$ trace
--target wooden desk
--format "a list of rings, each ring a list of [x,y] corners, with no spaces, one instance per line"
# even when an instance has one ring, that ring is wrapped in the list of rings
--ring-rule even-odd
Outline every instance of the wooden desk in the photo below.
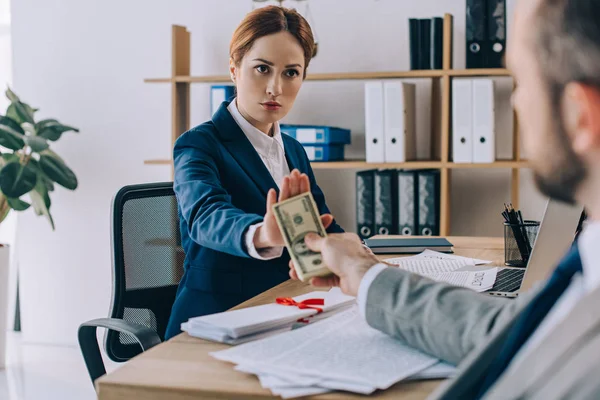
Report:
[[[213,359],[208,353],[229,347],[229,346],[191,337],[185,332],[157,346],[131,360],[118,369],[98,379],[96,383],[99,400],[133,399],[142,398],[146,400],[173,399],[181,400],[209,398],[232,399],[259,399],[274,398],[268,389],[263,389],[255,376],[235,371],[232,364]],[[495,265],[503,265],[503,238],[480,238],[450,237],[456,254],[473,258],[493,260]],[[371,397],[385,399],[424,399],[441,381],[439,380],[406,383],[399,383],[387,390],[374,393]],[[241,308],[274,302],[276,297],[287,296],[296,296],[316,289],[300,282],[287,281],[235,307]],[[356,398],[365,397],[344,392],[335,392],[313,397],[325,400]]]

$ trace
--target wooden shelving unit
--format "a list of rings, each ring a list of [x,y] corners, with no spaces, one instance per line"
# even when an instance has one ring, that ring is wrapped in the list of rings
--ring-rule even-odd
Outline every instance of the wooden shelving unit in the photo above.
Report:
[[[453,21],[451,15],[445,14],[444,19],[443,69],[437,70],[335,73],[319,73],[312,74],[308,71],[306,81],[327,81],[417,78],[428,78],[436,81],[432,86],[432,153],[433,161],[413,161],[402,163],[369,163],[359,160],[351,160],[339,162],[312,162],[313,169],[357,169],[386,168],[409,169],[439,169],[441,178],[440,187],[440,235],[445,236],[450,235],[450,211],[451,171],[457,169],[511,169],[511,200],[514,207],[519,208],[519,169],[528,167],[528,162],[520,159],[518,126],[515,116],[513,130],[513,159],[483,164],[465,164],[453,163],[450,159],[451,115],[451,80],[455,77],[511,77],[509,71],[505,69],[452,69],[452,39]],[[167,83],[171,85],[172,113],[172,144],[184,132],[190,129],[190,85],[198,83],[230,83],[229,75],[190,76],[190,34],[184,26],[172,25],[172,76],[167,78],[148,78],[143,81],[147,83]],[[170,159],[145,160],[145,165],[174,165]]]

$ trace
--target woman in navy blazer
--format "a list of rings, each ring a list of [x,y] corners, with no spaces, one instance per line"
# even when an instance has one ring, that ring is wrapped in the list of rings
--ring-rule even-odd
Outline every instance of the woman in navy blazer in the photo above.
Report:
[[[210,120],[182,134],[174,145],[174,188],[178,203],[182,245],[185,252],[184,274],[180,282],[165,337],[169,338],[180,332],[180,325],[192,317],[224,311],[288,279],[290,259],[270,207],[276,202],[310,190],[316,202],[328,233],[343,232],[330,215],[322,192],[318,186],[305,151],[296,140],[280,133],[278,121],[289,112],[306,75],[306,70],[314,50],[314,40],[308,23],[298,12],[281,7],[273,6],[256,9],[248,14],[235,31],[230,47],[230,74],[236,86],[236,98],[223,102]]]

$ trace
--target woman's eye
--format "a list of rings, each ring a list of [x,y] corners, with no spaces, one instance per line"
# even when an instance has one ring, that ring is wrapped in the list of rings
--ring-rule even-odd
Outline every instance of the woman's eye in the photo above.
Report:
[[[286,76],[287,76],[291,78],[294,77],[299,76],[299,72],[296,70],[288,70],[285,72]]]
[[[268,66],[264,65],[260,65],[256,67],[256,69],[259,73],[264,74],[268,72],[269,70]]]

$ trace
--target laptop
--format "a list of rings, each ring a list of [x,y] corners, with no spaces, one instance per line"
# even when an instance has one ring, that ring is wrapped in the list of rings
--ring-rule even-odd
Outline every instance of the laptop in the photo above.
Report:
[[[531,289],[535,284],[548,278],[551,273],[572,244],[583,212],[583,207],[578,205],[574,206],[551,199],[547,201],[544,214],[528,264],[526,268],[519,268],[505,267],[499,270],[493,288],[484,293],[495,296],[510,297],[517,297],[519,292]]]

